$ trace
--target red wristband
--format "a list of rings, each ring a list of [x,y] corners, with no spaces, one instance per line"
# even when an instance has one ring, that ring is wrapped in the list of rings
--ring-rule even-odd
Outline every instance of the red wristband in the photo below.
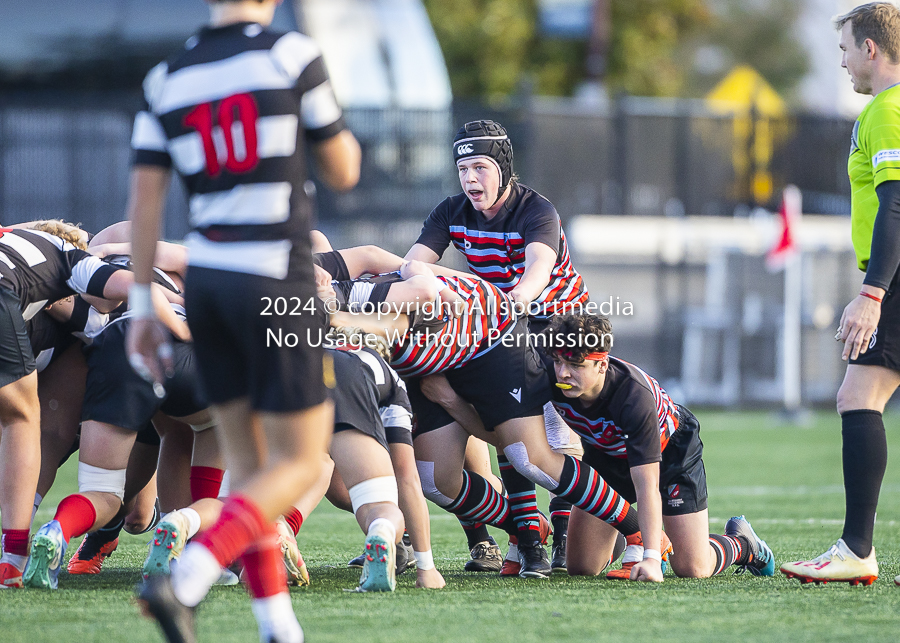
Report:
[[[882,298],[880,298],[867,292],[861,291],[859,294],[862,296],[866,297],[875,301],[879,303],[882,303]]]

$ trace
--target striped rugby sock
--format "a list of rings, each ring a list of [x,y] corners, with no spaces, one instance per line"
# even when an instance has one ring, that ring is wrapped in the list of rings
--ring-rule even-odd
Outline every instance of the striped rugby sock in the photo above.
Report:
[[[516,470],[503,453],[498,453],[497,458],[501,477],[508,494],[511,513],[517,529],[526,539],[539,538],[540,527],[539,516],[536,500],[535,484]],[[524,535],[523,532],[533,532]]]
[[[463,479],[461,489],[456,499],[444,508],[458,517],[460,521],[481,522],[503,529],[512,535],[516,535],[516,528],[512,518],[508,501],[491,486],[486,479],[475,473],[463,469],[462,473]]]
[[[637,513],[626,500],[619,495],[593,468],[569,455],[564,455],[565,461],[558,488],[552,492],[588,513],[612,525],[627,537],[639,531]]]
[[[719,574],[733,564],[745,564],[749,556],[749,547],[746,539],[740,536],[736,537],[716,534],[709,534],[709,543],[716,556],[716,566],[712,575],[714,576]]]

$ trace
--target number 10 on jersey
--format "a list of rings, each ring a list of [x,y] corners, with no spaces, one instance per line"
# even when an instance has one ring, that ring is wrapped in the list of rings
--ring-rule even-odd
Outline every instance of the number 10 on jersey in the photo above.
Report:
[[[258,107],[253,96],[245,93],[229,96],[218,103],[215,120],[213,112],[214,103],[201,103],[184,116],[183,122],[185,126],[195,129],[201,137],[206,161],[206,170],[208,175],[214,177],[221,173],[220,158],[224,157],[225,168],[232,173],[243,173],[254,169],[258,163],[257,132]]]

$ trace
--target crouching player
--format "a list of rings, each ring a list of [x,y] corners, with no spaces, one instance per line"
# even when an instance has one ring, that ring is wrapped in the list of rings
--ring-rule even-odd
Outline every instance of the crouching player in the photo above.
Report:
[[[661,532],[663,525],[675,551],[669,560],[676,576],[703,578],[718,574],[733,564],[761,577],[774,575],[774,555],[742,515],[728,520],[724,535],[709,534],[706,480],[698,422],[687,408],[675,404],[654,379],[635,366],[609,355],[613,342],[612,327],[608,319],[587,314],[557,316],[551,321],[542,338],[544,350],[553,358],[553,404],[565,420],[581,437],[585,447],[583,462],[593,467],[627,502],[637,503],[639,521],[644,544],[666,542]],[[597,575],[606,564],[615,533],[607,524],[582,511],[573,510],[568,537],[568,572],[573,575]],[[661,551],[640,545],[640,535],[630,538],[622,571],[610,572],[612,578],[662,582]]]

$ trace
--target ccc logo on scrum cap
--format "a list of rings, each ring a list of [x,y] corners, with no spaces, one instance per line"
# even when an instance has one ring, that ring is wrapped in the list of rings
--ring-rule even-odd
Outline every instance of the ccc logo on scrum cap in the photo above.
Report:
[[[468,154],[472,153],[473,149],[471,144],[458,145],[457,152],[458,155]]]

